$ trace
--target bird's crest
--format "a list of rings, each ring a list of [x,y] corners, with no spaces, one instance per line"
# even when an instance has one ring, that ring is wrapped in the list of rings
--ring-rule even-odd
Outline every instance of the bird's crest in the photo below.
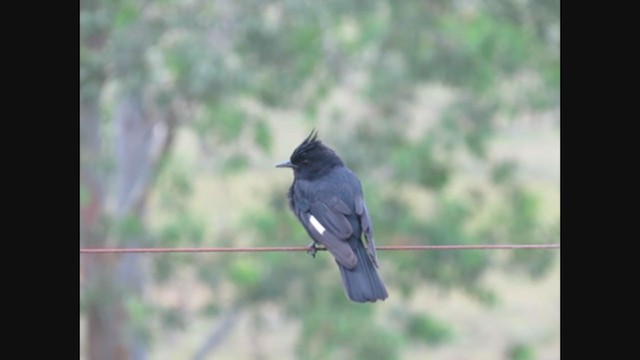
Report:
[[[322,145],[321,141],[317,139],[317,130],[313,129],[306,139],[296,148],[291,156],[291,160],[294,161],[298,158],[302,157],[306,153],[318,147],[318,146]]]

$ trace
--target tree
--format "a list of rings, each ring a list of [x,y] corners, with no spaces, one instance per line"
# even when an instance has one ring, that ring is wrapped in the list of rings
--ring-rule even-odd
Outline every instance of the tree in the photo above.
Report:
[[[284,108],[313,123],[321,122],[343,130],[331,139],[348,164],[361,176],[378,238],[392,245],[406,242],[447,244],[549,241],[557,235],[557,225],[546,226],[538,220],[535,196],[521,184],[514,161],[492,158],[488,149],[501,120],[525,112],[555,111],[559,105],[559,3],[552,1],[528,3],[506,0],[482,3],[401,1],[311,2],[289,1],[179,1],[149,2],[126,0],[105,3],[82,0],[80,17],[81,247],[201,244],[208,225],[189,208],[194,170],[172,154],[178,130],[191,129],[199,134],[199,145],[218,174],[247,171],[257,153],[268,153],[274,140],[265,113]],[[161,324],[178,326],[192,315],[161,307],[145,298],[145,289],[152,283],[169,282],[178,268],[193,267],[200,281],[215,290],[232,283],[232,306],[213,301],[202,310],[207,314],[227,314],[196,357],[211,351],[240,312],[252,312],[259,327],[263,304],[275,303],[302,325],[297,354],[305,359],[346,353],[346,357],[395,356],[407,341],[443,342],[451,335],[445,323],[431,315],[401,311],[385,324],[373,320],[374,307],[354,308],[344,303],[342,291],[330,280],[335,269],[319,257],[310,268],[308,258],[272,253],[249,261],[234,257],[214,258],[157,257],[143,265],[139,256],[83,256],[82,307],[88,322],[88,358],[144,358],[154,336],[148,325],[156,318]],[[416,285],[424,282],[447,289],[460,288],[482,301],[491,302],[497,295],[476,281],[495,262],[484,252],[406,254],[386,264],[387,281],[409,298]],[[255,245],[271,244],[273,238],[304,244],[309,240],[286,208],[283,190],[274,191],[267,208],[249,210],[232,231],[214,236],[219,246],[245,240]],[[449,98],[426,128],[416,131],[409,108],[423,100],[420,94],[434,84],[444,89]],[[451,190],[468,161],[481,165],[487,174],[482,183],[459,192]],[[533,274],[541,275],[551,262],[548,252],[535,255],[514,252],[513,262]],[[329,117],[323,110],[335,91],[347,91],[365,110],[355,115],[337,107]],[[419,214],[406,196],[396,196],[396,189],[409,189],[430,200],[431,218]],[[150,218],[149,197],[161,197],[159,204]],[[511,83],[520,84],[515,95],[507,92]],[[162,216],[162,224],[151,221]]]

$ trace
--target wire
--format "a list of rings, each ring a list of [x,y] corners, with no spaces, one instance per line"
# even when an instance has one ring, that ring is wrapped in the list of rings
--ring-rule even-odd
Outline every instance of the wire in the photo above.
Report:
[[[185,248],[81,248],[79,253],[84,254],[128,253],[196,253],[219,252],[227,253],[234,252],[305,252],[309,250],[309,247],[213,247],[191,248],[183,247]],[[514,249],[560,249],[560,243],[553,243],[551,244],[489,244],[467,245],[401,245],[379,246],[375,249],[382,251],[408,251],[431,250],[470,250],[474,249],[487,250]],[[317,251],[326,251],[325,247],[317,247]]]

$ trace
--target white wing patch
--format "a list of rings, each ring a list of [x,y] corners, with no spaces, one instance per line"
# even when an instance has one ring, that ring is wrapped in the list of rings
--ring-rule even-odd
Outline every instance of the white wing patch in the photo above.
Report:
[[[324,233],[326,230],[322,224],[312,215],[310,215],[309,220],[310,222],[313,226],[320,234],[324,234]]]

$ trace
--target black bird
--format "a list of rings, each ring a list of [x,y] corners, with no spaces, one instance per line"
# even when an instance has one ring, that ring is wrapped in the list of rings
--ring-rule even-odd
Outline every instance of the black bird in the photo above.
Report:
[[[315,256],[317,243],[324,245],[334,257],[340,271],[345,292],[349,299],[356,302],[373,302],[386,299],[389,295],[377,271],[378,265],[371,223],[364,200],[360,181],[333,150],[317,139],[317,131],[312,131],[308,137],[295,149],[289,160],[276,165],[276,167],[291,167],[294,172],[294,180],[288,192],[290,207],[313,240],[309,251]],[[364,233],[364,243],[361,237]]]

